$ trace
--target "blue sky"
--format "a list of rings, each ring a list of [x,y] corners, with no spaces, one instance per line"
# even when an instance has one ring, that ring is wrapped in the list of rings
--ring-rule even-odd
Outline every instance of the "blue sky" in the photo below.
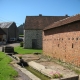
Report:
[[[45,16],[63,16],[67,14],[70,16],[77,15],[75,14],[80,14],[80,0],[0,0],[0,22],[8,22],[12,21],[16,22],[17,26],[18,26],[23,23],[25,22],[26,15],[27,16],[39,16],[37,15],[41,14]]]

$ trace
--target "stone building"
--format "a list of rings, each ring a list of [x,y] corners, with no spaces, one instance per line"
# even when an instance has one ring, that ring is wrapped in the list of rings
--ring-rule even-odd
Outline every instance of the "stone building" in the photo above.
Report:
[[[47,55],[62,61],[65,62],[67,62],[77,66],[80,66],[80,14],[74,16],[72,16],[56,22],[50,25],[43,30],[43,54],[46,55]]]
[[[18,29],[15,22],[3,22],[1,23],[0,24],[0,28],[2,28],[6,34],[6,38],[7,42],[10,38],[14,38],[18,39],[19,37]]]
[[[24,28],[24,48],[31,48],[42,49],[42,30],[47,26],[51,24],[52,24],[52,23],[65,18],[69,16],[42,16],[41,14],[38,16],[26,16],[26,18]]]

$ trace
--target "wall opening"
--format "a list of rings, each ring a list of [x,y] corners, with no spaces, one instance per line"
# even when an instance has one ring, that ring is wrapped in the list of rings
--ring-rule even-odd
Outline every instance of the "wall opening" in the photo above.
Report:
[[[32,39],[32,49],[37,49],[38,48],[37,43],[37,39]]]
[[[78,40],[78,38],[75,39]]]
[[[74,40],[74,38],[71,39]]]
[[[74,46],[72,42],[72,44],[72,49]]]
[[[70,40],[70,38],[67,39]]]
[[[61,44],[58,44],[58,48],[60,45]]]

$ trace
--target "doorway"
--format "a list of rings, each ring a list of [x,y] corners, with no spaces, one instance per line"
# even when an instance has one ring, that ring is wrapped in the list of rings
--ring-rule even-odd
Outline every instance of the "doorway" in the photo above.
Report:
[[[32,39],[32,49],[37,49],[37,39]]]

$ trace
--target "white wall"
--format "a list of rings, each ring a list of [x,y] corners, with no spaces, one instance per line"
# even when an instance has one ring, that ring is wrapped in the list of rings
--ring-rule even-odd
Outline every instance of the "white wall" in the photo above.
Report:
[[[42,30],[24,30],[24,48],[32,48],[32,39],[37,39],[37,42],[38,48],[42,48]]]

